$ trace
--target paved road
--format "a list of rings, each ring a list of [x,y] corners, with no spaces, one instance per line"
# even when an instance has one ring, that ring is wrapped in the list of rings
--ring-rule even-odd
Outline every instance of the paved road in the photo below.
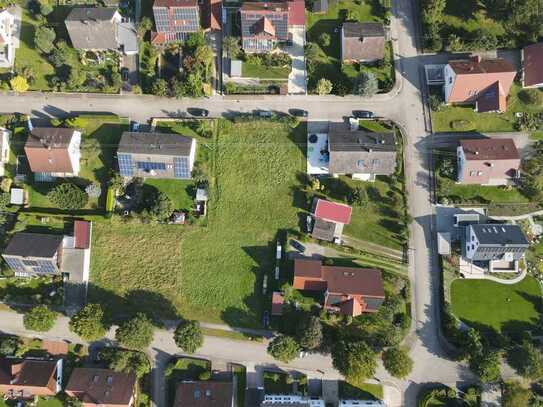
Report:
[[[275,110],[285,112],[292,108],[303,108],[308,111],[310,120],[341,120],[355,110],[361,109],[374,111],[378,115],[395,120],[405,131],[405,168],[410,212],[415,220],[410,227],[409,273],[413,288],[414,330],[407,341],[411,348],[411,355],[416,363],[408,381],[393,380],[381,367],[377,375],[378,379],[390,381],[406,392],[404,406],[414,406],[417,391],[424,382],[455,383],[475,379],[467,368],[446,358],[439,336],[439,286],[436,248],[432,232],[433,212],[430,200],[429,155],[426,146],[430,136],[425,126],[424,108],[420,91],[423,87],[421,76],[423,62],[441,62],[445,56],[418,55],[416,45],[416,16],[410,1],[396,0],[393,5],[392,34],[397,71],[400,77],[394,92],[367,99],[352,96],[348,97],[288,96],[215,97],[201,100],[186,99],[176,100],[147,96],[64,95],[60,94],[49,95],[29,93],[22,96],[7,94],[0,97],[2,110],[23,112],[37,116],[64,116],[72,112],[84,111],[116,113],[142,122],[153,116],[182,116],[188,107],[207,108],[212,116],[222,116],[237,112],[250,112],[256,109]],[[199,355],[219,359],[276,364],[267,355],[263,344],[232,341],[218,338],[207,338]],[[291,368],[325,371],[326,377],[336,377],[327,357],[315,355],[308,358],[294,361]],[[151,349],[159,367],[168,354],[176,351],[170,333],[159,331]],[[20,323],[0,316],[0,329],[13,330],[19,329]],[[64,323],[52,332],[59,336],[70,335]],[[154,395],[164,394],[157,388]]]

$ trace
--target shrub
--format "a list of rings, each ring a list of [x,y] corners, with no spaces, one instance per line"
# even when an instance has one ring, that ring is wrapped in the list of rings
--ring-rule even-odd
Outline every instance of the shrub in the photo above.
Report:
[[[54,29],[41,25],[36,29],[34,37],[34,44],[38,50],[45,54],[49,54],[53,50],[54,46],[53,42],[55,41],[56,35]]]
[[[209,370],[205,370],[200,373],[198,377],[200,381],[206,381],[211,379],[211,372]]]
[[[519,100],[525,104],[540,105],[543,103],[543,92],[542,92],[538,89],[521,89],[523,90],[519,91],[518,96]]]
[[[451,128],[457,131],[466,131],[475,129],[473,123],[469,120],[459,119],[461,120],[455,120],[450,122],[450,124]]]
[[[361,96],[370,97],[374,95],[378,92],[379,88],[377,79],[372,72],[366,72],[364,71],[359,74],[355,81],[355,84],[353,89],[353,93]]]
[[[3,356],[14,356],[17,352],[19,348],[19,342],[18,338],[5,336],[0,338],[0,355]]]
[[[269,344],[267,350],[270,355],[279,360],[285,363],[289,362],[296,358],[299,352],[299,346],[297,342],[292,337],[281,335],[274,338]]]
[[[60,209],[75,210],[83,208],[88,203],[88,196],[83,190],[74,184],[70,183],[63,183],[53,188],[47,195],[49,200]]]
[[[86,340],[90,341],[98,339],[104,336],[106,332],[106,327],[104,323],[104,313],[100,304],[93,304],[88,304],[72,317],[69,323],[70,330]]]
[[[393,376],[397,378],[405,378],[411,371],[413,367],[413,361],[405,350],[397,347],[393,347],[395,348],[390,348],[383,352],[382,358],[385,369]]]
[[[29,85],[27,81],[24,77],[20,76],[16,76],[10,80],[10,83],[11,89],[17,92],[25,92],[29,89]]]
[[[437,95],[432,94],[432,95],[429,96],[429,105],[431,110],[435,112],[439,111],[441,108],[443,104],[442,99]]]
[[[146,348],[152,341],[154,328],[150,320],[142,313],[138,313],[135,317],[120,324],[116,331],[115,336],[116,339],[121,345],[130,349],[139,350]]]
[[[332,91],[333,86],[331,82],[328,79],[322,78],[317,82],[316,89],[316,91],[318,95],[322,95],[321,96],[330,94]]]
[[[101,187],[99,183],[94,182],[94,183],[89,184],[85,189],[85,191],[90,198],[99,198],[101,195]]]
[[[46,305],[41,305],[33,308],[27,313],[23,316],[23,324],[26,329],[41,332],[45,332],[50,330],[54,325],[57,318],[57,314],[49,309]]]
[[[203,334],[198,321],[190,320],[185,320],[180,322],[176,329],[174,333],[174,340],[178,347],[185,352],[193,354],[199,348],[203,345]]]
[[[319,44],[323,47],[327,47],[330,46],[331,42],[331,37],[329,33],[324,32],[319,36],[318,40]]]
[[[119,349],[120,348],[105,347],[99,353],[100,359],[106,362],[109,368],[115,370],[116,372],[133,373],[139,378],[140,378],[151,371],[151,364],[144,352]]]

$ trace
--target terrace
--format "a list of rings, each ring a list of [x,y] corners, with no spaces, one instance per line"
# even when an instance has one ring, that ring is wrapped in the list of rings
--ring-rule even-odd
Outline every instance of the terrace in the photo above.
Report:
[[[328,135],[325,133],[314,133],[312,134],[308,134],[307,143],[307,170],[308,174],[314,175],[329,174],[329,164],[328,141]]]

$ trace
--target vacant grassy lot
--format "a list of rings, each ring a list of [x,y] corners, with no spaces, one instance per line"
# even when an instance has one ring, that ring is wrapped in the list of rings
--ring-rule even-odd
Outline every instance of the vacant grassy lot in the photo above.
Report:
[[[543,106],[524,103],[519,96],[521,89],[520,84],[514,83],[507,100],[507,111],[503,113],[476,113],[473,106],[444,106],[437,112],[432,112],[432,128],[434,132],[478,131],[481,132],[504,132],[515,131],[514,124],[514,116],[516,112],[523,112],[534,113],[543,111]]]
[[[518,334],[526,330],[534,329],[541,315],[541,291],[537,281],[528,275],[523,281],[513,285],[506,285],[484,280],[455,280],[451,286],[451,292],[452,310],[455,315],[470,326],[480,328],[484,331],[490,332],[513,332]]]
[[[250,64],[246,62],[243,62],[242,67],[242,76],[250,78],[273,79],[288,79],[291,70],[290,67],[267,67],[262,65]]]

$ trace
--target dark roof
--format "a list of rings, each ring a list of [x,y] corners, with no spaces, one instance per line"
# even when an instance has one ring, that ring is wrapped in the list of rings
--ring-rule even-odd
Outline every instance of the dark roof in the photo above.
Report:
[[[116,372],[110,369],[90,368],[75,368],[72,372],[68,383],[65,390],[69,394],[75,396],[85,403],[93,403],[97,405],[128,405],[134,392],[137,381],[135,374]]]
[[[47,387],[49,382],[49,381],[55,372],[57,361],[47,360],[16,359],[6,358],[0,358],[0,384],[7,385],[11,384],[12,385],[34,387]],[[53,392],[54,389],[49,389]]]
[[[3,253],[5,255],[42,258],[52,258],[58,250],[64,237],[60,235],[45,234],[20,232],[13,235]]]
[[[67,148],[76,130],[69,128],[47,127],[34,127],[30,133],[25,144],[25,147],[41,148],[60,148],[64,149]]]
[[[366,152],[373,151],[380,151],[395,152],[397,148],[394,134],[392,132],[388,133],[380,133],[374,132],[341,130],[334,127],[328,135],[329,149],[331,151],[362,151]]]
[[[477,112],[481,113],[488,112],[502,111],[506,110],[506,95],[504,91],[500,81],[496,81],[486,88],[481,91],[477,96],[476,104]]]
[[[462,147],[466,160],[504,160],[519,159],[520,157],[514,142],[513,139],[506,139],[489,138],[485,139],[474,139],[460,140],[460,146]]]
[[[543,42],[533,44],[526,46],[523,50],[523,65],[524,71],[523,86],[541,86],[543,83]]]
[[[384,24],[377,22],[344,22],[343,27],[344,37],[384,37],[385,35]]]
[[[112,7],[77,7],[73,8],[66,18],[66,21],[72,21],[76,20],[83,21],[91,20],[100,21],[110,21],[113,17],[117,9]]]
[[[76,220],[74,223],[75,248],[82,249],[88,249],[90,246],[90,239],[91,223],[87,221]]]
[[[326,221],[322,219],[316,218],[312,231],[311,236],[316,239],[327,241],[333,241],[336,224],[333,222]]]
[[[301,277],[316,278],[321,279],[321,271],[322,261],[320,260],[300,258],[296,258],[294,261],[294,267],[296,276]]]
[[[328,0],[314,0],[313,3],[313,12],[318,12],[316,13],[322,12],[324,13],[328,11]]]
[[[470,58],[472,59],[458,60],[452,60],[448,62],[450,66],[456,74],[460,75],[465,74],[478,74],[491,73],[512,72],[516,72],[516,70],[512,64],[508,61],[500,58],[496,59],[488,59],[480,60],[477,58]]]
[[[271,12],[276,11],[288,11],[288,6],[287,2],[275,2],[250,1],[246,2],[243,2],[242,6],[240,10],[243,11],[267,11]]]
[[[197,7],[198,5],[198,1],[196,0],[155,0],[153,7],[182,7],[180,8],[189,7]]]
[[[189,156],[192,146],[193,138],[188,137],[177,134],[155,133],[133,132],[124,132],[118,147],[118,153],[152,154],[157,155],[166,155]]]
[[[233,396],[233,382],[205,381],[191,381],[177,384],[174,407],[231,407]]]
[[[322,266],[322,279],[327,281],[327,291],[333,293],[368,296],[382,298],[385,296],[384,288],[381,271],[376,269],[369,269],[352,267]]]
[[[491,246],[517,246],[528,247],[529,243],[520,226],[511,224],[472,224],[470,226],[478,239],[480,245]]]
[[[73,47],[77,49],[105,50],[112,49],[119,49],[117,22],[111,21],[117,9],[113,8],[97,7],[99,8],[74,8],[65,21],[65,24],[71,40]]]

